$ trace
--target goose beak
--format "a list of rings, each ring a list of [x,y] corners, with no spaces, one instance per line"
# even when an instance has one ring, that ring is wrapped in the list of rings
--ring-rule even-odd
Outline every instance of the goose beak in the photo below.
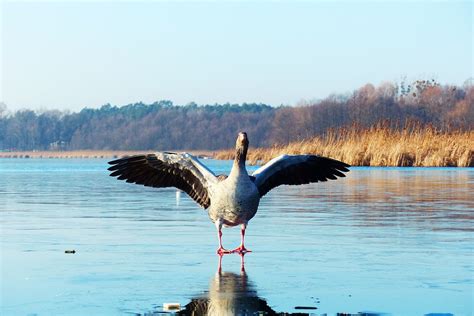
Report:
[[[248,146],[249,140],[248,142],[247,134],[244,132],[240,132],[238,135],[236,143],[237,148],[245,147]]]

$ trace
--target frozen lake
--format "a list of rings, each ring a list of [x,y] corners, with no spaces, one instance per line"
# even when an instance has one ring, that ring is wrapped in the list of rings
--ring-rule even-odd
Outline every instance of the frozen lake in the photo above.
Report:
[[[324,314],[370,312],[381,314],[421,315],[431,313],[452,313],[456,315],[472,315],[474,311],[474,168],[352,168],[345,179],[297,187],[283,186],[264,196],[257,215],[249,222],[245,243],[253,252],[245,255],[245,271],[241,271],[241,257],[236,254],[223,256],[222,271],[218,274],[217,240],[215,230],[206,213],[183,193],[178,201],[174,189],[156,189],[124,183],[108,176],[106,160],[0,159],[1,294],[0,315],[159,315],[165,302],[177,302],[189,308],[210,308],[214,314],[251,314],[256,311]],[[239,228],[223,230],[224,246],[233,249],[240,243]],[[205,160],[216,173],[229,171],[231,162]],[[74,250],[76,254],[66,254],[64,250]],[[312,307],[317,309],[295,309],[295,307]]]

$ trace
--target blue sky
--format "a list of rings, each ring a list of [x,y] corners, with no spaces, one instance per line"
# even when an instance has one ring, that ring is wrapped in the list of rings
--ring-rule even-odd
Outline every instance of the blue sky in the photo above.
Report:
[[[322,1],[171,2],[163,1],[124,2],[94,1],[70,2],[63,1],[36,2],[1,1],[1,84],[0,99],[11,111],[21,108],[78,110],[84,107],[96,107],[106,103],[121,105],[141,101],[146,103],[169,98],[176,104],[197,103],[222,103],[261,102],[274,105],[287,104],[292,105],[304,100],[323,98],[332,93],[347,93],[367,83],[379,84],[384,81],[395,81],[406,75],[408,79],[433,77],[442,83],[461,84],[473,75],[473,2],[398,1],[394,2],[371,1],[367,2],[353,1],[336,2]]]

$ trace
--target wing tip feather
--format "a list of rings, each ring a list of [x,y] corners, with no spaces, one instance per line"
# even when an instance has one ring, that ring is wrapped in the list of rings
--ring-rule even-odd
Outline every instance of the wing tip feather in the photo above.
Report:
[[[206,210],[210,205],[210,199],[206,189],[196,184],[196,181],[203,181],[190,170],[191,166],[185,160],[184,162],[179,159],[168,159],[167,155],[174,156],[179,156],[178,158],[189,158],[177,153],[166,152],[162,153],[143,154],[131,156],[125,156],[108,162],[110,166],[107,170],[111,172],[108,176],[116,177],[117,180],[153,187],[166,187],[173,186],[185,191],[195,202]],[[148,178],[153,169],[160,170],[160,176],[154,176]],[[182,182],[187,182],[188,189]],[[184,185],[186,188],[180,187]],[[191,165],[195,168],[194,164]]]

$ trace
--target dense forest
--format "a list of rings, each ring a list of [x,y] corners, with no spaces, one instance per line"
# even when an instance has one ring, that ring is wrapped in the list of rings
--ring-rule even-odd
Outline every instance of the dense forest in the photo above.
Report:
[[[471,130],[474,125],[474,88],[470,83],[463,86],[443,86],[433,80],[419,80],[410,84],[402,83],[384,83],[376,87],[370,83],[347,95],[333,95],[321,100],[290,106],[273,107],[265,104],[232,104],[198,105],[194,103],[183,105],[175,105],[170,101],[161,101],[150,104],[138,103],[118,107],[108,104],[96,109],[86,108],[77,113],[54,111],[37,112],[23,109],[10,114],[5,105],[0,105],[0,151],[22,150],[75,150],[86,149],[131,150],[149,149],[162,150],[207,149],[212,150],[232,147],[237,131],[246,130],[251,140],[251,145],[257,147],[288,143],[292,141],[306,139],[323,134],[331,129],[350,126],[369,127],[382,121],[391,128],[404,128],[407,122],[415,122],[441,129]]]

